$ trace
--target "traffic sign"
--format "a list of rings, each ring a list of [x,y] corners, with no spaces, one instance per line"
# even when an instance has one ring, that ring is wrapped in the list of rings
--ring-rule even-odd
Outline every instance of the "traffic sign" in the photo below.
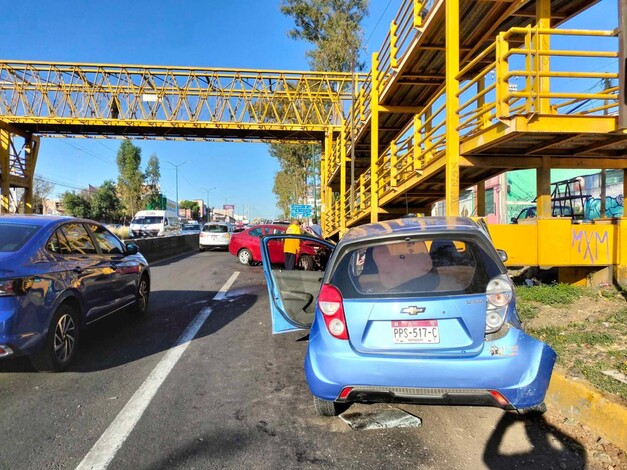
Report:
[[[291,217],[296,218],[306,218],[311,217],[312,213],[312,209],[311,205],[303,204],[292,204],[290,207],[290,211]]]

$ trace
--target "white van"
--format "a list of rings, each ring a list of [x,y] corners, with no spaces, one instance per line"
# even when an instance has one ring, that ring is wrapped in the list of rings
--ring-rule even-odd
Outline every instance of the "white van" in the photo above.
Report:
[[[165,210],[144,210],[136,213],[130,224],[130,235],[135,238],[142,237],[149,237],[179,234],[181,227],[180,221],[174,212]]]

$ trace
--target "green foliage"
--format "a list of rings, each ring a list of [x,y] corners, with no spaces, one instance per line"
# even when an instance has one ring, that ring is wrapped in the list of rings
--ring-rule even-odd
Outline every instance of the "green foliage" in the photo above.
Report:
[[[532,319],[536,317],[538,313],[538,308],[531,304],[518,301],[517,304],[517,311],[521,320],[524,322]]]
[[[185,209],[189,209],[191,211],[193,219],[197,219],[199,216],[200,208],[197,202],[195,201],[188,200],[184,200],[179,203],[179,208]]]
[[[62,198],[66,213],[74,217],[87,218],[91,218],[91,203],[89,199],[82,195],[67,191],[62,196]]]
[[[307,53],[312,69],[318,70],[344,72],[351,71],[354,65],[359,69],[363,68],[363,64],[355,63],[362,47],[363,37],[363,30],[361,23],[368,12],[369,0],[284,0],[281,6],[282,13],[293,18],[295,22],[295,27],[287,33],[290,37],[307,41],[315,47]]]
[[[116,159],[119,173],[118,178],[118,190],[122,202],[124,214],[131,217],[141,208],[142,191],[145,175],[140,171],[141,159],[141,149],[133,144],[128,140],[124,140],[120,145]]]
[[[584,288],[567,284],[557,284],[549,286],[516,287],[516,295],[518,300],[525,302],[536,302],[548,305],[558,305],[571,304],[576,300],[587,294]]]
[[[290,205],[296,203],[299,199],[302,189],[301,183],[292,175],[286,170],[282,170],[275,173],[275,177],[273,189],[273,193],[277,196],[277,206],[282,212],[282,217],[285,219],[289,219],[290,215]]]
[[[623,399],[627,399],[627,385],[617,380],[602,373],[603,371],[620,369],[621,364],[620,360],[611,360],[589,363],[579,360],[574,361],[574,367],[579,370],[588,381],[597,387],[607,392],[621,396]],[[626,351],[622,351],[624,360]],[[625,368],[622,372],[625,373]]]
[[[117,194],[115,183],[111,180],[108,180],[103,183],[95,194],[93,194],[91,201],[91,216],[94,220],[103,221],[106,223],[110,223],[118,220],[121,215],[121,201]]]
[[[157,155],[154,152],[150,157],[146,166],[145,173],[145,181],[149,187],[149,191],[146,197],[146,207],[157,207],[161,202],[161,197],[159,188],[160,176],[160,163]]]

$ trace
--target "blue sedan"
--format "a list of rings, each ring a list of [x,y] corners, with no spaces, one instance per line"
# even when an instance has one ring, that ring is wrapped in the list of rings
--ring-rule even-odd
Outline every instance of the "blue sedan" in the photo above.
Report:
[[[549,346],[525,333],[517,313],[513,286],[503,263],[507,254],[495,249],[484,226],[462,217],[426,217],[402,219],[365,225],[349,230],[336,247],[318,239],[318,253],[332,253],[323,264],[324,273],[278,269],[268,262],[268,241],[290,237],[310,241],[306,236],[271,235],[263,239],[263,264],[269,289],[274,333],[311,328],[305,362],[305,375],[314,399],[315,410],[322,415],[336,415],[353,403],[393,403],[494,406],[523,413],[545,411],[544,399],[557,355]]]
[[[67,217],[15,215],[0,215],[0,357],[28,355],[36,369],[43,371],[61,371],[67,368],[76,355],[81,331],[85,326],[117,311],[127,308],[138,316],[147,311],[150,289],[150,273],[147,261],[139,252],[136,245],[123,243],[102,225],[92,221]]]

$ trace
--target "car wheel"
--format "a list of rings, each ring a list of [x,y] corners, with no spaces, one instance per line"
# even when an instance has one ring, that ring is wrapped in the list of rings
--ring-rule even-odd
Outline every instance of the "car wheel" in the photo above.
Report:
[[[547,410],[546,404],[543,402],[538,405],[533,406],[528,408],[519,409],[517,410],[520,415],[524,415],[530,417],[543,415]]]
[[[298,265],[301,270],[310,271],[314,270],[314,263],[313,258],[309,255],[303,255],[299,257]]]
[[[347,410],[351,405],[347,403],[337,403],[333,401],[321,399],[313,395],[314,408],[316,412],[319,416],[336,416]]]
[[[145,314],[147,310],[148,306],[149,299],[150,293],[150,284],[148,276],[145,274],[143,274],[140,279],[137,289],[136,296],[136,301],[132,308],[132,313],[137,316],[141,316]]]
[[[252,253],[247,249],[243,249],[238,252],[238,259],[241,264],[248,265],[252,265],[253,261],[252,257]]]
[[[53,316],[43,348],[31,357],[31,361],[36,370],[43,372],[59,372],[63,371],[68,367],[75,355],[77,349],[79,337],[79,325],[77,311],[69,304],[62,304],[57,310]]]

